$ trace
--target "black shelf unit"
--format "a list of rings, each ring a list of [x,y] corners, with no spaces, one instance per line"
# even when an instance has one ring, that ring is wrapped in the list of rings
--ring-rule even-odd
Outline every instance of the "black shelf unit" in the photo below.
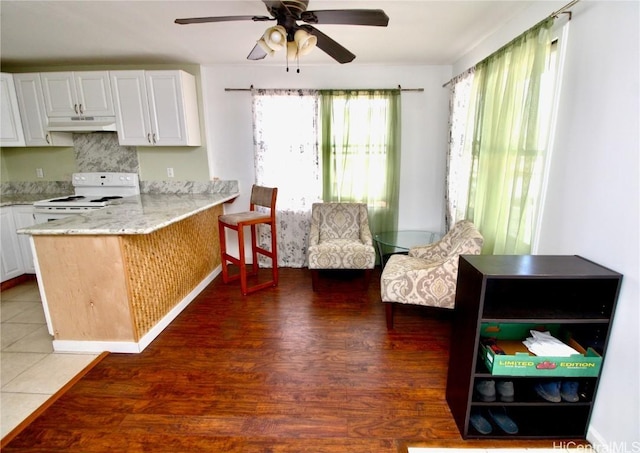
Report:
[[[579,402],[548,402],[537,395],[533,388],[539,382],[568,379],[562,376],[551,377],[531,376],[500,376],[491,374],[480,356],[481,329],[484,323],[512,323],[553,325],[567,333],[585,347],[591,347],[601,355],[604,362],[608,337],[622,279],[622,275],[579,256],[508,255],[460,256],[456,296],[456,304],[449,361],[446,398],[463,439],[483,438],[528,439],[557,438],[585,439],[600,376],[570,377],[579,384]],[[503,410],[518,426],[518,434],[507,434],[494,425],[490,434],[481,434],[474,429],[470,422],[470,414],[475,413],[485,414],[490,410]],[[477,381],[489,379],[496,381],[505,380],[512,381],[515,393],[514,402],[486,402],[480,401],[474,390]]]

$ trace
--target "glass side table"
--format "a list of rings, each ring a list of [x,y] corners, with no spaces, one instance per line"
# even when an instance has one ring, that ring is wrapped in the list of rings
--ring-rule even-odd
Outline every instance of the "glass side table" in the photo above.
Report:
[[[441,239],[443,235],[437,232],[414,230],[398,230],[378,233],[374,237],[380,257],[382,267],[384,267],[389,257],[393,254],[399,253],[406,254],[411,247],[431,244]]]

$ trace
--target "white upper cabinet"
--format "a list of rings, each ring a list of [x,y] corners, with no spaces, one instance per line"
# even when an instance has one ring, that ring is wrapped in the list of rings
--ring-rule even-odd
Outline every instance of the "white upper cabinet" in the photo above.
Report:
[[[195,76],[180,70],[161,71],[110,71],[119,141],[120,145],[149,146],[200,146],[201,142]]]
[[[5,73],[1,73],[0,84],[0,146],[25,146],[25,142],[21,119],[17,101],[16,93],[12,74]]]
[[[13,75],[16,90],[17,98],[22,120],[26,146],[73,146],[73,142],[72,133],[58,132],[50,132],[46,131],[47,120],[41,83],[40,73],[21,73]]]
[[[48,72],[40,73],[47,117],[97,116],[114,116],[114,109],[108,71],[83,71],[79,72]]]

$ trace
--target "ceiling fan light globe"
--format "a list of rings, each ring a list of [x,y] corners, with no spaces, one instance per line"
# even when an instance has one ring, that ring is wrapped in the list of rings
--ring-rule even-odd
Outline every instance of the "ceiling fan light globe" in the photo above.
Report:
[[[273,51],[277,51],[281,50],[284,46],[286,42],[287,37],[287,33],[284,27],[279,25],[277,25],[267,29],[264,34],[262,38],[268,47]]]
[[[317,37],[308,33],[304,30],[300,29],[295,32],[294,39],[297,49],[298,56],[306,55],[311,52],[317,43]]]

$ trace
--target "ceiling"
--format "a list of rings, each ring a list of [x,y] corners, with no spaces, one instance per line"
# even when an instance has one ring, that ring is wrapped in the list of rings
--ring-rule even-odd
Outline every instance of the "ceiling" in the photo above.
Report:
[[[283,64],[285,56],[282,52],[260,61],[248,61],[246,57],[271,22],[238,21],[185,25],[173,24],[176,18],[228,15],[269,15],[261,0],[238,1],[204,0],[140,1],[117,0],[102,1],[88,0],[48,0],[44,1],[0,0],[0,62],[3,68],[46,65],[145,64],[237,64],[258,65]],[[316,25],[317,28],[357,55],[352,64],[413,64],[450,65],[510,19],[531,5],[535,1],[478,1],[422,1],[310,0],[309,10],[373,8],[383,9],[390,18],[388,28],[345,25]],[[304,58],[306,64],[338,64],[318,48]]]

